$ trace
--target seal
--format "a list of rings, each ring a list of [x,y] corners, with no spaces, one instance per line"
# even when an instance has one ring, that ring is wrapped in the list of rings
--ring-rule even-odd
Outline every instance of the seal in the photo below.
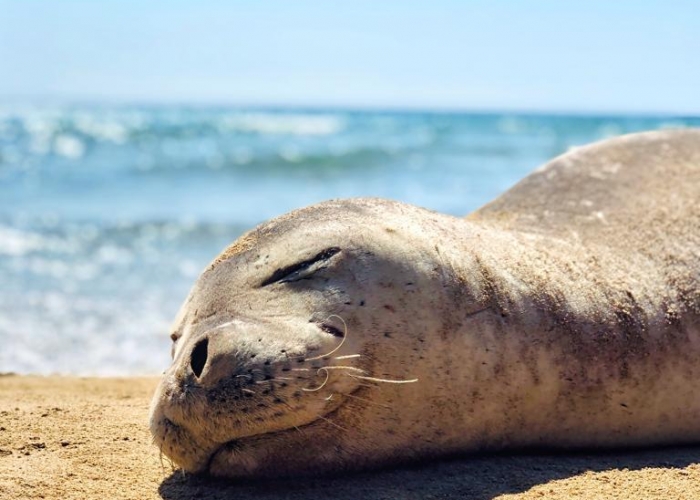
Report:
[[[292,212],[256,227],[224,251],[199,277],[178,315],[172,331],[173,360],[154,396],[149,423],[158,448],[186,471],[225,476],[291,476],[367,468],[449,454],[530,447],[572,448],[623,447],[700,441],[700,139],[699,130],[677,130],[623,136],[570,151],[537,170],[499,198],[463,219],[392,201],[371,198],[331,201]]]

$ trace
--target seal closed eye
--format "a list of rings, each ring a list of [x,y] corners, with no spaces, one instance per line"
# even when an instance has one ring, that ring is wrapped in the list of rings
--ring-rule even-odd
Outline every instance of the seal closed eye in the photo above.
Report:
[[[160,450],[186,471],[225,476],[291,476],[367,468],[454,453],[533,447],[567,448],[657,445],[700,442],[700,149],[700,130],[677,130],[629,135],[572,150],[538,169],[497,199],[463,219],[396,202],[376,199],[334,200],[298,210],[264,223],[237,240],[201,274],[173,326],[178,347],[154,397],[151,410],[151,431]],[[306,280],[303,286],[272,286]]]
[[[280,283],[291,282],[309,278],[310,274],[306,273],[302,274],[303,272],[308,270],[317,264],[325,262],[342,250],[337,247],[332,247],[324,250],[310,259],[283,268],[279,268],[274,271],[272,275],[263,281],[260,286],[263,287],[275,283]]]

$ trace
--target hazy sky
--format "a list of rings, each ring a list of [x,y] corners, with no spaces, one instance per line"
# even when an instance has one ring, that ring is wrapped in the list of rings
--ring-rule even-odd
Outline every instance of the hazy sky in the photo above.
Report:
[[[437,108],[514,110],[700,113],[700,6],[696,0],[591,0],[579,1],[557,0],[355,0],[341,1],[129,0],[0,0],[0,99],[51,97],[86,100],[159,101],[283,105]]]

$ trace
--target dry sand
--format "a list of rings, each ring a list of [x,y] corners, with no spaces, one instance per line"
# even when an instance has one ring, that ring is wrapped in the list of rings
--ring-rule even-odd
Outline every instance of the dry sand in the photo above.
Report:
[[[80,498],[179,499],[319,499],[330,498],[375,499],[463,498],[486,499],[570,499],[700,499],[700,446],[613,453],[532,454],[468,457],[406,468],[325,479],[301,479],[293,481],[233,484],[204,478],[186,477],[160,460],[158,451],[151,443],[147,422],[149,400],[157,382],[157,378],[128,378],[124,379],[0,376],[0,499],[27,498],[65,499]]]

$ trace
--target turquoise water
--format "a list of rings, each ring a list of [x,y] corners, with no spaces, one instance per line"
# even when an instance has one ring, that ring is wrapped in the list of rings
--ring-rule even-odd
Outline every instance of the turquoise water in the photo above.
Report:
[[[0,279],[0,372],[98,374],[159,373],[169,362],[168,326],[199,271],[228,243],[257,223],[298,207],[331,198],[361,196],[389,197],[456,215],[466,214],[499,194],[540,164],[572,147],[617,134],[668,127],[700,126],[700,118],[369,112],[125,106],[8,106],[0,107]]]

